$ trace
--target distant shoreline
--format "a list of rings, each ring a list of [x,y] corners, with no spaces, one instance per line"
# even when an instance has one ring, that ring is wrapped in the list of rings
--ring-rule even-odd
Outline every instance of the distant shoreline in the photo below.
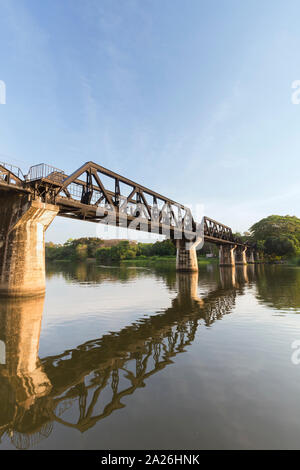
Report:
[[[154,256],[144,257],[146,256],[118,260],[108,259],[106,261],[111,263],[118,264],[138,264],[166,262],[172,264],[176,264],[176,255],[171,255],[167,256]],[[46,258],[47,263],[48,262],[63,263],[84,262],[90,263],[94,263],[98,262],[97,258],[87,258],[82,260],[74,259],[52,259]],[[218,258],[206,258],[205,256],[197,257],[198,261],[198,264],[213,264],[218,262]]]

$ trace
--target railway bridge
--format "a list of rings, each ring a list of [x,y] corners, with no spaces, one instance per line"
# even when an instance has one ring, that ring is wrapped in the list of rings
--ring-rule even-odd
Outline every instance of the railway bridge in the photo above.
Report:
[[[164,235],[175,242],[177,249],[176,267],[178,271],[198,271],[196,248],[205,241],[219,245],[220,265],[246,264],[254,262],[255,248],[240,241],[233,234],[231,228],[208,217],[203,217],[201,222],[196,222],[189,208],[133,181],[92,162],[87,162],[69,176],[61,170],[45,164],[33,165],[25,176],[19,168],[3,162],[0,165],[0,294],[12,296],[29,296],[42,294],[45,290],[45,249],[44,236],[47,229],[56,216],[76,219],[122,227]]]

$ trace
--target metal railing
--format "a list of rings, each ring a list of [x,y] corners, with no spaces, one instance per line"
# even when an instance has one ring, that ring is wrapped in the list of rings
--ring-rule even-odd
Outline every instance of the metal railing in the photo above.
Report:
[[[12,173],[20,179],[25,179],[24,175],[22,171],[19,167],[13,165],[5,162],[0,162],[1,167],[2,166]]]
[[[25,178],[26,181],[32,181],[42,179],[46,179],[54,181],[60,183],[64,180],[65,176],[64,171],[56,168],[47,164],[42,163],[30,167],[29,171]]]

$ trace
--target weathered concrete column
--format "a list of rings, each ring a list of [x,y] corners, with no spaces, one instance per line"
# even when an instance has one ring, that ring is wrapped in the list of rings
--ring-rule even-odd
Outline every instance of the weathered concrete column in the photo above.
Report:
[[[184,240],[175,240],[176,244],[177,251],[176,258],[176,270],[178,271],[193,272],[198,271],[198,264],[196,252],[196,247],[202,240],[201,238],[200,240],[190,244]],[[189,248],[186,247],[189,246]]]
[[[248,264],[253,264],[255,262],[254,259],[254,252],[252,248],[248,247],[246,251],[246,260]]]
[[[30,201],[28,195],[10,192],[0,194],[0,295],[10,296],[14,297],[40,295],[44,293],[45,289],[45,250],[44,237],[45,231],[58,213],[59,207],[35,201]]]
[[[235,258],[234,254],[235,252],[236,246],[232,245],[220,245],[219,248],[219,265],[222,266],[234,266],[235,264]]]
[[[246,255],[247,247],[245,246],[237,246],[236,252],[235,255],[235,260],[236,264],[247,264]]]

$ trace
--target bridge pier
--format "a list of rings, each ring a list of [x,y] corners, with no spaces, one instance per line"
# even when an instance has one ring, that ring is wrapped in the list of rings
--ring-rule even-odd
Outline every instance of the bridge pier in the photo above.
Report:
[[[219,248],[219,265],[222,266],[235,266],[235,255],[234,255],[236,247],[235,245],[220,245]]]
[[[16,297],[42,295],[45,291],[45,252],[44,235],[45,231],[58,213],[59,208],[53,205],[46,204],[36,200],[31,201],[30,196],[12,192],[0,193],[0,295]]]
[[[245,246],[238,246],[235,253],[235,263],[240,265],[247,264],[246,255],[247,247]]]
[[[198,262],[197,258],[196,249],[197,245],[203,240],[201,238],[192,244],[191,243],[188,249],[187,246],[190,244],[183,239],[184,240],[174,240],[176,243],[177,252],[176,255],[176,270],[186,272],[193,272],[198,271]]]
[[[254,257],[254,252],[252,248],[248,247],[246,253],[246,260],[248,264],[253,264],[255,262]]]

